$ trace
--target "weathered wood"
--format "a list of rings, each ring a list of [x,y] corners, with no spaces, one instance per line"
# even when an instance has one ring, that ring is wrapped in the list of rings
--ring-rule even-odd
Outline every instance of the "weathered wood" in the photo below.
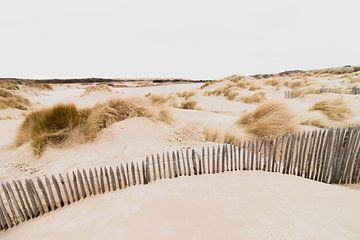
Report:
[[[224,172],[225,170],[225,161],[226,155],[225,150],[226,152],[225,147],[225,145],[223,145],[221,153],[221,172]]]
[[[217,151],[216,166],[216,173],[219,173],[220,171],[220,160],[221,154],[220,145],[218,145]]]
[[[78,170],[77,169],[77,173],[78,181],[80,186],[81,198],[85,199],[87,196],[85,189],[83,178],[81,172]]]
[[[68,173],[66,173],[66,177],[70,193],[71,197],[71,202],[77,201],[75,199],[75,196],[73,188],[71,184],[71,181]]]
[[[158,154],[157,154],[157,161],[158,169],[159,177],[160,179],[164,178],[162,177],[163,175],[161,169],[160,159],[160,155]]]
[[[152,164],[152,168],[154,181],[156,181],[157,178],[156,173],[155,159],[153,153],[151,156]]]
[[[57,207],[54,196],[51,185],[50,181],[46,175],[45,177],[45,181],[48,193],[50,198],[49,197],[50,201],[51,210],[53,210],[57,209]]]
[[[132,185],[136,185],[136,178],[135,171],[135,167],[132,161],[130,165],[131,166],[132,180]]]
[[[123,179],[124,187],[125,189],[128,185],[129,187],[127,180],[127,179],[124,168],[122,164],[120,164],[120,167]]]
[[[6,198],[6,200],[10,209],[11,215],[12,215],[12,219],[16,226],[17,225],[19,224],[19,219],[18,221],[13,204],[10,198],[10,196],[6,187],[2,182],[1,186],[2,184],[3,191]]]
[[[136,167],[138,176],[138,180],[139,184],[143,184],[142,183],[141,171],[140,171],[138,162],[136,162]]]
[[[56,178],[55,179],[54,175],[52,175],[52,181],[54,185],[57,195],[61,208],[62,207],[64,206],[64,202],[62,196],[59,185]]]
[[[51,210],[51,206],[48,195],[47,193],[44,185],[39,177],[37,177],[37,182],[40,189],[45,200],[46,210],[45,208],[46,212],[50,212]]]
[[[162,160],[163,174],[163,178],[166,178],[167,177],[166,170],[166,163],[165,154],[163,151],[162,156]]]
[[[119,189],[122,189],[122,186],[121,175],[119,167],[117,165],[116,170],[116,176],[118,184]]]
[[[211,156],[210,158],[210,149],[211,148],[207,147],[207,173],[210,174],[211,173],[210,160]]]
[[[183,150],[179,151],[181,152],[181,156],[183,169],[183,175],[186,176],[187,176],[187,170],[185,158]]]
[[[167,166],[168,172],[168,178],[170,178],[171,180],[172,176],[172,172],[171,167],[172,169],[171,165],[172,166],[170,158],[170,155],[168,151],[166,154],[167,158],[166,159],[167,164],[168,168]]]
[[[100,167],[100,187],[102,195],[104,192],[105,194],[105,186],[104,177],[104,173],[102,167]],[[128,166],[127,167],[128,169]]]
[[[174,177],[176,178],[178,177],[178,173],[176,157],[174,150],[172,153],[173,170],[174,172]]]
[[[21,181],[19,180],[18,179],[18,184],[19,188],[22,193],[23,198],[25,202],[26,206],[27,209],[31,218],[34,218],[35,216],[35,214],[31,206],[30,201],[28,197]]]
[[[288,174],[289,170],[290,163],[288,162],[290,161],[289,157],[290,145],[292,137],[292,135],[287,135],[286,137],[286,141],[285,150],[283,156],[283,169],[282,173],[284,174]]]
[[[151,177],[150,168],[149,164],[150,166],[149,161],[149,159],[146,159],[145,165],[146,169],[146,176],[148,184],[150,181],[151,183]]]
[[[187,148],[186,150],[186,156],[187,170],[187,175],[190,176],[191,176],[191,170],[190,161],[189,152]]]
[[[229,145],[229,153],[228,155],[230,159],[229,163],[230,161],[230,171],[233,171],[234,170],[234,166],[233,153],[233,145]]]
[[[100,179],[98,173],[97,168],[94,168],[95,178],[96,188],[96,192],[99,194],[101,194],[101,188]]]
[[[27,220],[28,220],[32,217],[31,216],[26,206],[25,201],[20,191],[19,187],[16,182],[17,181],[13,181],[13,184],[17,193],[18,198],[20,201],[21,206],[23,210],[24,215],[26,219]]]
[[[30,185],[34,195],[36,203],[37,203],[37,207],[40,212],[40,215],[43,215],[45,211],[44,211],[42,202],[41,201],[38,193],[32,180],[30,179],[28,179],[29,185]]]
[[[192,149],[192,156],[193,170],[194,175],[197,175],[197,165],[196,160],[195,151],[196,150]]]
[[[180,155],[179,151],[177,149],[176,154],[176,159],[178,168],[178,172],[179,176],[183,176],[183,170],[182,172],[183,167],[181,166]]]
[[[72,180],[74,188],[74,190],[76,197],[76,201],[79,201],[81,199],[78,186],[77,182],[77,178],[75,172],[72,172],[73,180]]]
[[[142,166],[141,164],[142,168],[142,172],[143,182],[144,185],[148,184],[147,181],[146,175],[145,170],[146,172],[145,168],[145,164],[143,160],[142,162]]]
[[[205,174],[206,173],[205,162],[205,150],[203,146],[202,148],[202,154],[201,159],[202,163],[202,167],[200,169],[202,170],[200,170],[202,174]]]
[[[66,199],[66,204],[69,205],[70,203],[70,199],[68,191],[63,177],[59,172],[59,177],[61,185],[65,195]]]
[[[353,154],[351,158],[352,158],[352,162],[349,174],[350,174],[350,183],[356,183],[355,180],[355,175],[356,171],[357,161],[360,161],[360,131],[358,128],[357,131],[357,138],[353,152],[352,152]]]
[[[90,185],[89,179],[86,173],[85,169],[82,170],[83,177],[85,184],[86,189],[90,197],[93,193],[92,192],[92,189]]]
[[[216,157],[215,152],[215,148],[213,145],[212,152],[212,173],[215,174],[216,170],[216,163],[215,165]]]
[[[128,186],[131,186],[130,175],[129,166],[127,162],[126,165],[126,173]]]
[[[21,208],[20,207],[20,206],[11,186],[10,183],[6,182],[6,186],[9,192],[10,196],[10,197],[14,203],[15,208],[17,211],[20,217],[22,222],[24,222],[26,219],[24,214]]]
[[[7,221],[4,211],[6,211],[6,210],[3,203],[1,193],[0,196],[0,222],[1,230],[6,230],[10,227]]]
[[[111,180],[112,189],[114,192],[117,188],[115,178],[114,172],[111,166],[109,169],[110,178]]]
[[[2,199],[1,192],[0,195],[0,213],[2,224],[4,229],[11,228],[14,226],[13,222],[10,216],[10,215],[5,207],[5,205]]]
[[[108,193],[109,192],[111,191],[111,187],[110,184],[111,186],[110,179],[108,172],[107,167],[104,167],[104,173],[106,181],[107,189]]]

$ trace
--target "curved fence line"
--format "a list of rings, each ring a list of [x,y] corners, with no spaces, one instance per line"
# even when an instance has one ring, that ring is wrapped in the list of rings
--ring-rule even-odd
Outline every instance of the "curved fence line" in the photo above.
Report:
[[[342,88],[324,88],[316,89],[314,93],[313,94],[329,93],[342,94],[349,94],[356,95],[360,94],[360,88],[358,87],[354,87],[346,89]],[[284,93],[284,97],[287,99],[295,98],[294,91],[285,91]]]
[[[220,145],[212,147],[203,147],[200,152],[193,150],[182,150],[147,156],[145,160],[138,162],[130,162],[112,167],[102,167],[85,170],[81,169],[63,174],[40,177],[1,183],[0,198],[0,230],[6,230],[24,222],[91,196],[130,187],[136,185],[145,185],[153,181],[160,179],[207,174],[215,174],[230,171],[236,171],[259,170],[293,175],[331,184],[360,183],[360,128],[354,128],[317,130],[282,136],[274,139],[252,140],[242,141],[235,145]]]

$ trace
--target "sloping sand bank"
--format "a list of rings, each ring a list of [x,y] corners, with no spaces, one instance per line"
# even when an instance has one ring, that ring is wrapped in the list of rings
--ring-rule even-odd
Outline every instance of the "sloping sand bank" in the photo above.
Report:
[[[173,180],[163,180],[144,186],[137,186],[129,189],[90,198],[28,222],[6,232],[0,233],[0,239],[70,239],[249,239],[351,239],[360,239],[360,191],[340,186],[328,185],[293,176],[262,172],[242,172],[180,178]]]

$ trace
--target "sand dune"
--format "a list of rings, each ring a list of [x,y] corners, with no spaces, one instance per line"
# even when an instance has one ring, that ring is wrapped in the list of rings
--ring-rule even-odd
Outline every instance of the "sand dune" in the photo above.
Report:
[[[30,235],[34,239],[112,239],[116,238],[135,239],[280,239],[360,239],[360,224],[357,220],[360,213],[360,204],[353,204],[360,202],[360,192],[355,190],[338,186],[332,186],[292,176],[260,172],[241,172],[239,173],[226,173],[218,175],[197,176],[172,180],[163,180],[144,186],[138,186],[122,191],[95,196],[23,224],[15,229],[0,234],[3,239],[24,239]]]

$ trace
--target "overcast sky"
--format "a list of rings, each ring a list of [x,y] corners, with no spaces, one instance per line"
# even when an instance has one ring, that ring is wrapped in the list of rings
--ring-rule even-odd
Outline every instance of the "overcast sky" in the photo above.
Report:
[[[217,1],[205,0],[141,0],[58,0],[0,0],[0,77],[45,78],[94,77],[181,77],[201,79],[213,79],[236,73],[247,74],[273,72],[292,69],[304,69],[347,65],[360,65],[360,0],[252,0],[244,1],[221,0]]]

